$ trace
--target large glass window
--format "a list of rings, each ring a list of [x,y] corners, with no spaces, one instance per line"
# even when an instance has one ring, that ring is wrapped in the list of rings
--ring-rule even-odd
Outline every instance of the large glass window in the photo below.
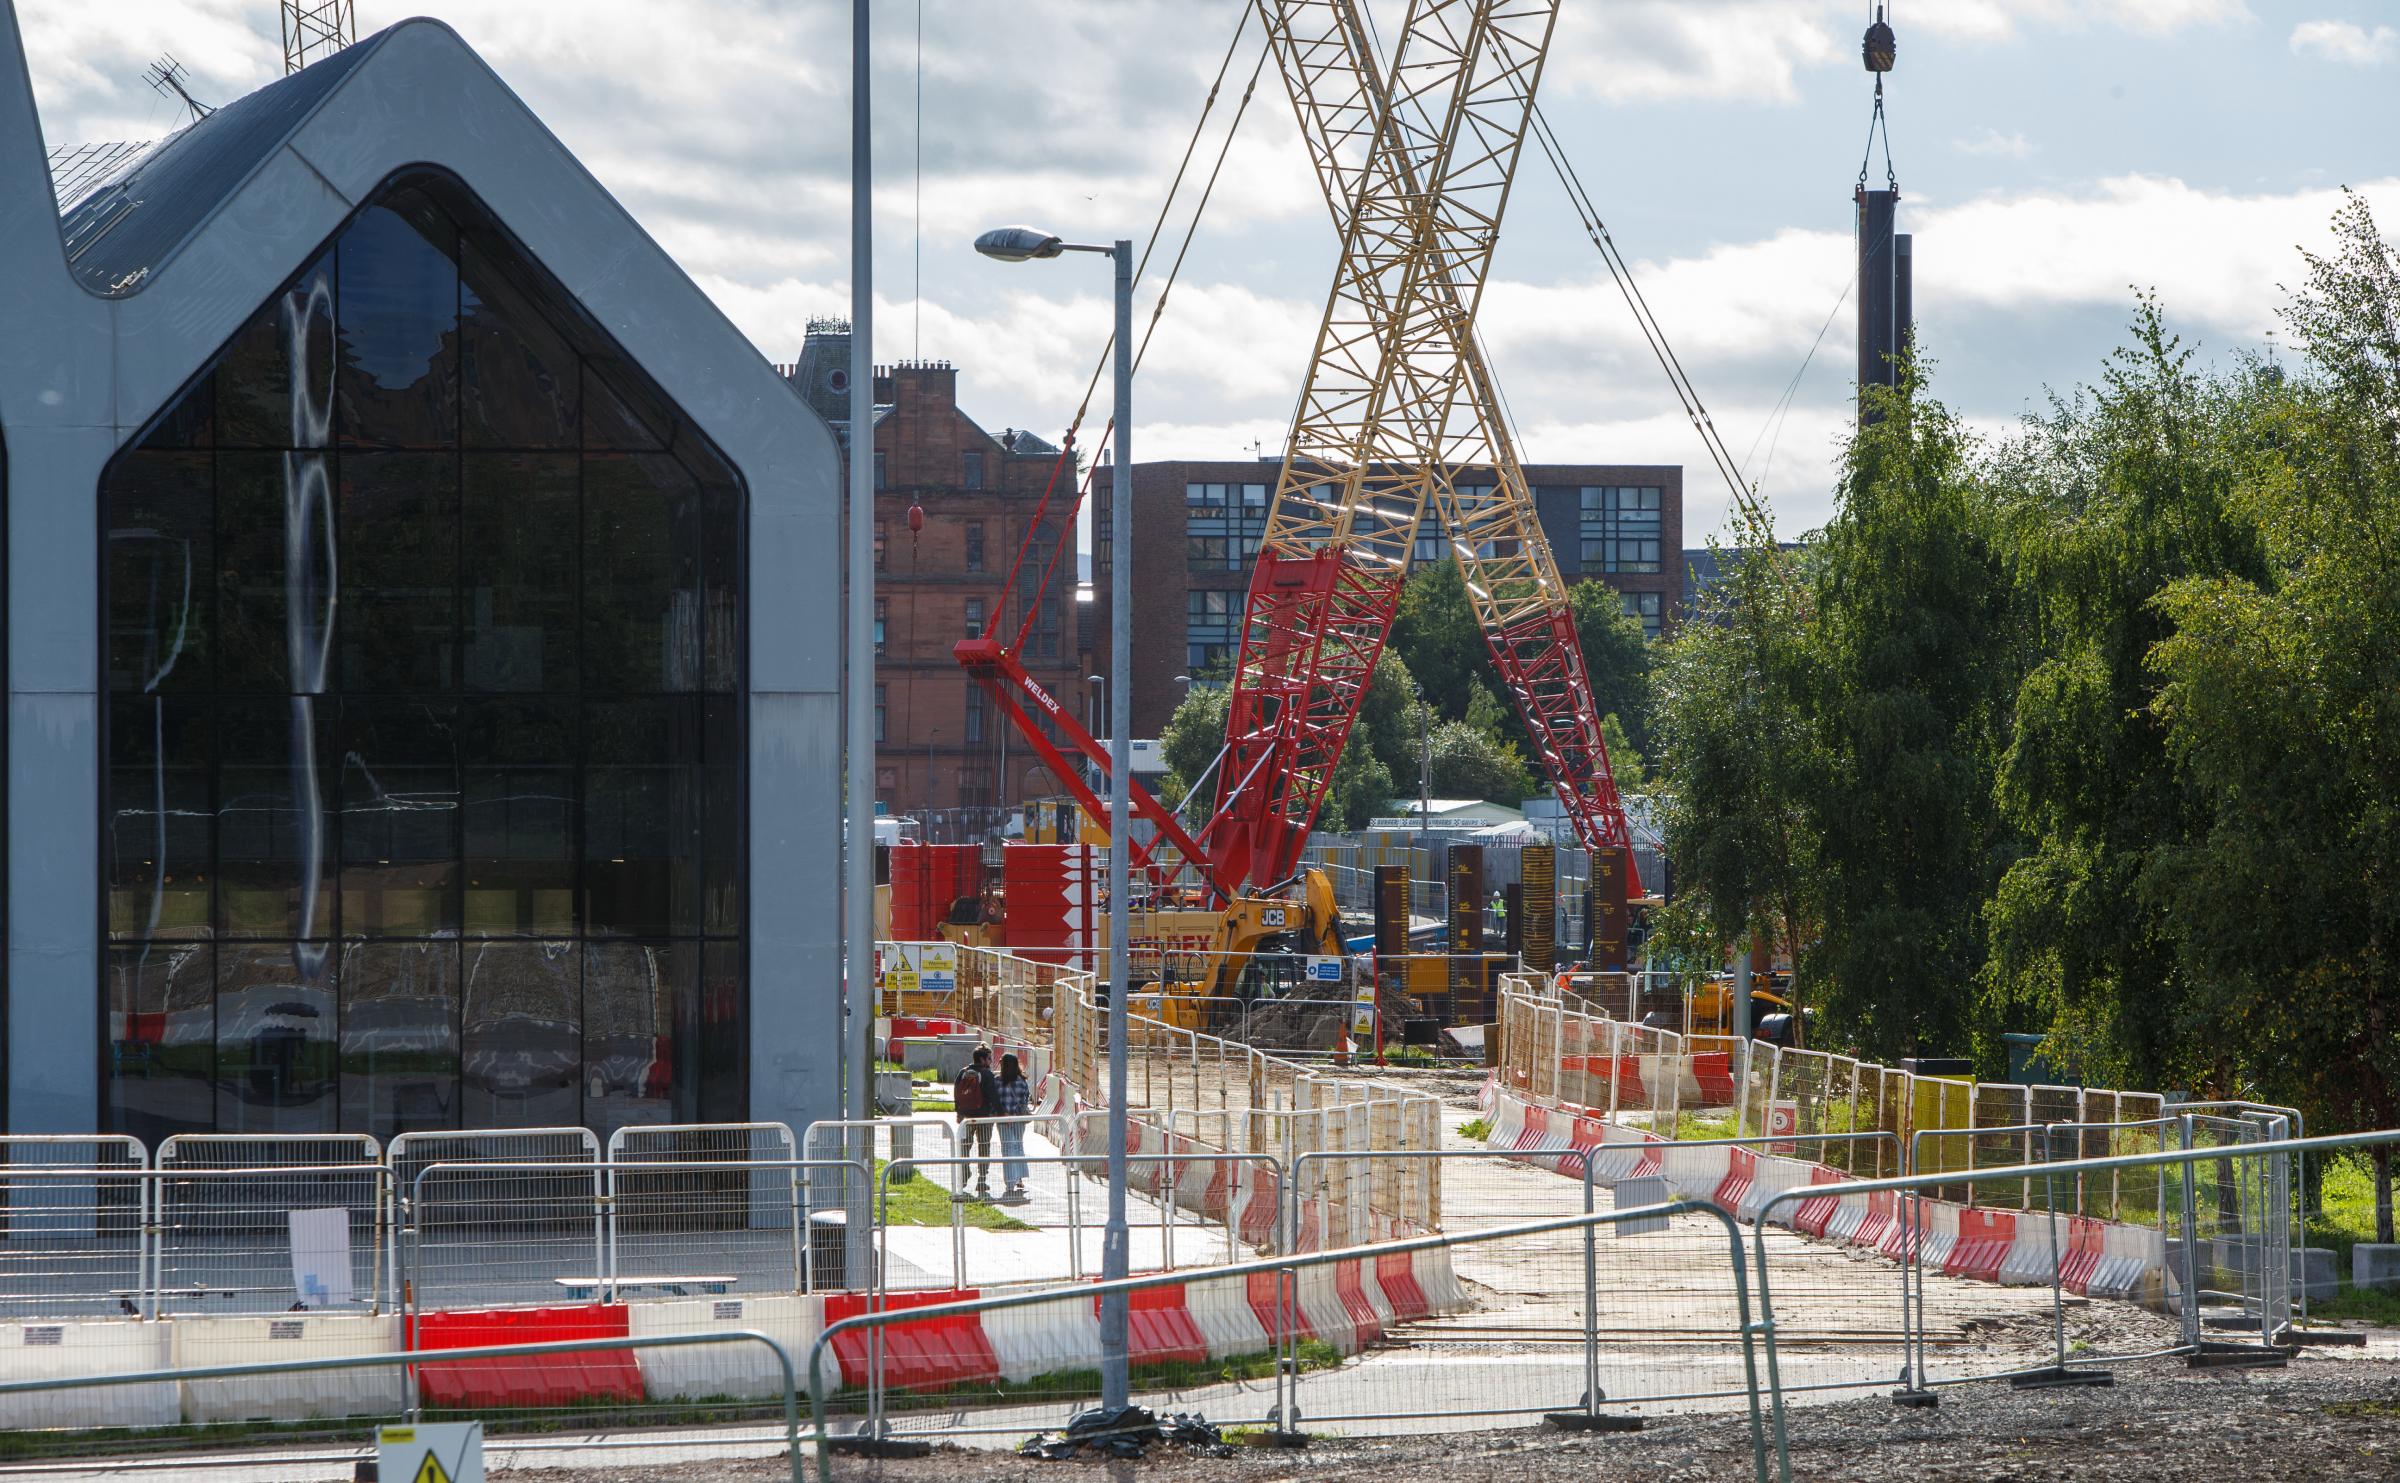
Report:
[[[1582,487],[1579,498],[1581,571],[1593,573],[1655,573],[1661,571],[1661,489],[1656,487],[1602,487]]]
[[[234,337],[218,360],[105,475],[107,1123],[152,1140],[185,1130],[399,1133],[405,1129],[739,1118],[746,1106],[741,926],[741,485],[699,432],[449,180],[427,176],[388,190]]]
[[[1244,612],[1244,593],[1221,588],[1187,591],[1187,672],[1198,678],[1203,670],[1229,663],[1238,650],[1239,640],[1237,629]]]

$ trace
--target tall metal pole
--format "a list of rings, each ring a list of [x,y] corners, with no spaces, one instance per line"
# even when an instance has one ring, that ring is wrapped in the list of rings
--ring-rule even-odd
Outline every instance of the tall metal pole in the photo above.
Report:
[[[1129,1231],[1127,1217],[1127,1026],[1129,989],[1130,685],[1132,483],[1130,449],[1133,254],[1131,241],[1119,238],[1113,245],[1115,272],[1114,417],[1111,509],[1110,654],[1108,696],[1111,736],[1110,833],[1108,868],[1109,934],[1108,1198],[1103,1253],[1103,1279],[1112,1281],[1129,1276]],[[1129,1397],[1128,1304],[1124,1292],[1105,1296],[1100,1313],[1102,1402],[1110,1410],[1124,1407]]]
[[[873,468],[872,269],[869,0],[853,0],[851,243],[852,264],[847,554],[846,827],[843,906],[845,947],[844,1116],[857,1125],[872,1115],[873,936],[873,776],[874,749],[873,554],[874,499]],[[847,1192],[847,1285],[863,1288],[870,1245],[868,1190]],[[872,1133],[854,1126],[848,1158],[871,1160]]]

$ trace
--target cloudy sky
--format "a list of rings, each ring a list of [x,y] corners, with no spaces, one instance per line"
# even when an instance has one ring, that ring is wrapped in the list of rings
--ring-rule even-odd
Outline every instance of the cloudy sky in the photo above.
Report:
[[[1917,315],[1941,393],[1980,425],[2000,430],[2044,392],[2088,380],[2120,335],[2136,286],[2157,288],[2175,324],[2212,357],[2263,344],[2301,244],[2320,244],[2341,185],[2359,188],[2400,236],[2400,4],[2392,0],[1896,0],[1900,58],[1888,101],[1905,228],[1916,233]],[[1858,173],[1871,92],[1857,56],[1867,0],[1567,0],[1542,90],[1546,111],[1732,447],[1793,527],[1827,513],[1831,450],[1850,409],[1850,189]],[[981,227],[1024,220],[1084,238],[1147,234],[1247,0],[875,0],[877,354],[957,362],[967,407],[986,424],[1058,432],[1074,409],[1108,326],[1104,266],[1094,258],[1006,268],[967,250]],[[774,360],[792,358],[810,317],[847,311],[848,8],[841,0],[356,0],[363,29],[430,12],[456,26]],[[1137,387],[1137,457],[1234,456],[1279,446],[1329,279],[1335,243],[1273,70],[1261,79]],[[1481,322],[1528,460],[1674,461],[1689,466],[1686,543],[1700,545],[1727,502],[1546,164],[1527,158]],[[139,77],[152,56],[174,53],[202,98],[227,99],[280,70],[275,0],[19,0],[50,142],[157,137],[177,116]],[[1211,158],[1258,53],[1251,24],[1201,150]],[[1400,0],[1375,0],[1385,34],[1397,28]]]

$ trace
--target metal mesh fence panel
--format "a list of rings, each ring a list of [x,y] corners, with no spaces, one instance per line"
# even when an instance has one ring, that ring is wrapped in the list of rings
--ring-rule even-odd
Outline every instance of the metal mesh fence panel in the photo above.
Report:
[[[0,1138],[0,1320],[29,1316],[112,1315],[140,1306],[146,1277],[144,1230],[149,1198],[145,1180],[120,1176],[148,1167],[147,1150],[131,1137],[48,1137],[19,1135]]]
[[[155,1206],[154,1276],[160,1313],[266,1313],[290,1310],[371,1311],[392,1305],[387,1180],[376,1139],[363,1135],[208,1135],[171,1136],[158,1149]]]
[[[622,1128],[610,1139],[608,1189],[611,1288],[621,1294],[648,1288],[683,1295],[702,1291],[795,1292],[805,1289],[803,1193],[797,1141],[788,1126],[756,1123],[723,1125],[655,1125]],[[645,1172],[644,1163],[675,1166]]]
[[[388,1155],[399,1197],[404,1203],[402,1264],[417,1308],[476,1303],[498,1306],[593,1300],[602,1295],[606,1270],[606,1192],[598,1139],[584,1128],[404,1133],[393,1139]]]

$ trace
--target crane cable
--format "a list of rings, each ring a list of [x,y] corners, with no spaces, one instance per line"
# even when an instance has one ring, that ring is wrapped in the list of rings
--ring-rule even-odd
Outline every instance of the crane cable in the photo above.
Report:
[[[1156,299],[1134,359],[1138,371],[1157,327],[1256,88],[1267,54],[1264,44]],[[1160,239],[1245,33],[1251,8],[1246,2],[1239,7],[1236,27],[1133,273],[1138,284]],[[1115,350],[1112,328],[1065,433],[1047,485],[1000,592],[1004,600],[1014,589],[1028,553],[1045,526],[1045,519],[1060,478],[1074,456],[1074,440]],[[1055,545],[1024,611],[1014,647],[1021,651],[1064,554],[1064,540]],[[1061,528],[1073,521],[1100,467],[1095,461],[1060,518]],[[985,632],[996,632],[1006,602],[997,606]],[[1114,423],[1104,426],[1099,447],[1106,448]]]

